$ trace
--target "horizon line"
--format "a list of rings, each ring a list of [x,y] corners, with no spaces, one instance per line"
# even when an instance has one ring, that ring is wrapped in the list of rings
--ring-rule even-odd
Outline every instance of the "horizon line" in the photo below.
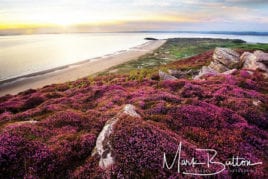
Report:
[[[253,35],[268,36],[268,31],[197,31],[191,31],[185,30],[181,31],[177,30],[140,30],[136,31],[99,31],[77,32],[37,32],[29,34],[22,33],[16,32],[18,33],[1,33],[0,31],[0,36],[4,36],[21,35],[29,35],[48,34],[77,34],[82,33],[80,34],[87,33],[190,33],[213,34],[234,35]]]

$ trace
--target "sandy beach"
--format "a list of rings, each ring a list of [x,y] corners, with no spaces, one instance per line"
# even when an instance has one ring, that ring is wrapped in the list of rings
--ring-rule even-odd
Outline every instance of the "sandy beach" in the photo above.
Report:
[[[0,89],[0,96],[3,96],[7,94],[16,94],[22,91],[29,89],[35,89],[40,88],[46,85],[61,83],[74,80],[90,75],[106,70],[112,67],[123,63],[132,60],[139,58],[139,57],[151,52],[158,48],[166,42],[166,40],[158,40],[154,41],[150,41],[146,43],[136,47],[134,47],[128,50],[94,59],[81,62],[76,64],[70,65],[65,67],[52,70],[29,75],[22,78],[17,79],[13,81],[1,84]]]

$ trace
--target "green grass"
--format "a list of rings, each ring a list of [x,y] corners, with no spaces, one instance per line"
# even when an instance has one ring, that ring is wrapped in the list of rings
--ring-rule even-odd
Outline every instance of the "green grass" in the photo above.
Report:
[[[108,70],[98,74],[99,75],[106,75],[109,73],[113,73],[128,74],[130,71],[144,69],[153,72],[157,70],[164,65],[174,61],[193,56],[202,53],[206,51],[215,49],[217,47],[223,47],[235,49],[252,50],[259,50],[268,51],[268,44],[259,44],[261,43],[253,44],[249,44],[244,42],[240,40],[222,39],[195,38],[176,38],[172,39],[168,39],[166,43],[158,49],[153,52],[152,54],[148,54],[143,56],[138,59],[113,67]]]

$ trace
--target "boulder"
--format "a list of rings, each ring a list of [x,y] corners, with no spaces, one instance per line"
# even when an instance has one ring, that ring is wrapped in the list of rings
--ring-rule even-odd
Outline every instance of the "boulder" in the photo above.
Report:
[[[213,60],[218,62],[222,64],[228,68],[232,69],[233,68],[238,68],[240,65],[240,55],[236,51],[226,48],[216,48],[213,55]]]
[[[230,70],[230,69],[226,67],[226,66],[221,63],[217,61],[212,61],[208,67],[220,73]]]
[[[256,99],[255,98],[252,102],[253,105],[256,106],[260,106],[262,103],[260,100]]]
[[[230,75],[236,72],[238,70],[236,69],[232,69],[227,71],[226,71],[221,74],[227,75]]]
[[[135,117],[140,118],[141,117],[136,111],[136,110],[135,106],[131,105],[132,104],[128,104],[124,106],[123,110],[123,114],[126,114],[132,117]]]
[[[255,50],[253,54],[256,55],[266,53],[260,50]]]
[[[183,78],[188,76],[189,75],[193,75],[194,72],[191,70],[193,69],[191,69],[187,71],[176,70],[168,69],[168,73],[173,76],[177,78]]]
[[[160,80],[177,80],[177,78],[164,72],[160,70],[159,69],[159,74]]]
[[[258,69],[267,73],[268,73],[268,69],[266,65],[259,60],[262,55],[259,54],[259,52],[257,52],[254,54],[249,52],[245,52],[241,55],[240,59],[244,62],[243,67],[243,69],[247,69],[256,70]]]
[[[217,71],[209,67],[205,66],[203,66],[200,71],[198,75],[193,78],[194,79],[200,79],[202,76],[207,75],[216,75],[219,73]]]
[[[239,68],[237,67],[241,66],[241,61],[238,53],[230,49],[226,48],[216,48],[215,50],[212,58],[213,60],[207,67],[203,66],[198,75],[193,78],[195,79],[199,79],[203,76],[207,74],[214,75],[216,75],[220,73],[227,74],[231,74],[237,69],[231,70],[234,68]]]
[[[256,58],[257,62],[260,62],[266,65],[268,65],[268,53],[264,53],[263,51],[258,50],[253,53],[256,57],[257,59]]]
[[[249,52],[244,52],[241,56],[240,58],[243,63],[243,69],[251,69],[255,70],[257,69],[256,62],[256,56],[253,54]]]
[[[96,141],[96,145],[91,156],[98,155],[100,156],[99,167],[103,169],[105,169],[109,167],[114,164],[114,158],[112,153],[113,149],[113,148],[109,139],[113,132],[114,126],[118,121],[122,115],[127,115],[138,118],[142,118],[141,117],[135,110],[135,106],[131,105],[132,104],[128,104],[124,106],[123,110],[119,112],[116,116],[106,122],[102,130],[98,136]]]
[[[28,120],[30,121],[26,121],[14,122],[6,125],[9,126],[18,126],[26,124],[31,124],[33,125],[39,122],[34,120]]]

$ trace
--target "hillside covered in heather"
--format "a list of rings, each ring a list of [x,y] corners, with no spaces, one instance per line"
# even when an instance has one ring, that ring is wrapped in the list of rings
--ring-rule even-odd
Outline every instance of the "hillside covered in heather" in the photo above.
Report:
[[[161,178],[194,177],[183,173],[188,172],[195,172],[214,173],[221,170],[221,165],[201,165],[191,166],[181,165],[179,173],[177,162],[172,169],[163,168],[163,159],[165,155],[170,166],[181,142],[181,158],[190,160],[194,157],[198,160],[207,161],[207,154],[195,149],[215,149],[218,153],[214,160],[223,162],[228,161],[233,157],[242,157],[253,163],[262,162],[262,164],[251,166],[226,166],[226,169],[215,176],[250,178],[255,177],[266,178],[268,174],[267,144],[268,140],[268,75],[266,57],[268,50],[267,44],[247,44],[241,41],[202,39],[170,39],[165,45],[152,54],[145,56],[138,60],[123,64],[97,76],[84,78],[79,80],[62,84],[54,84],[38,89],[30,89],[13,96],[7,95],[0,98],[0,178],[111,178]],[[227,60],[220,63],[221,58]]]

